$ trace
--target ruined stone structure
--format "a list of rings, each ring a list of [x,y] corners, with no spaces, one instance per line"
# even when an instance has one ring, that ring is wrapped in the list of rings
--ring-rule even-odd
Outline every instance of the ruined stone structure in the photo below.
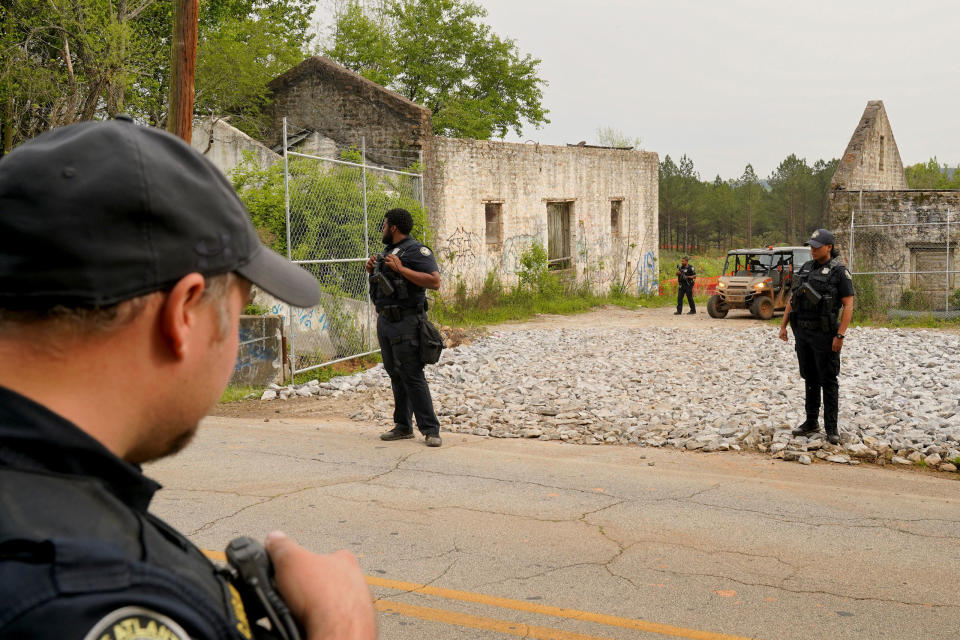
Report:
[[[658,154],[624,149],[567,147],[443,138],[434,138],[434,152],[426,168],[426,196],[430,207],[435,249],[445,276],[445,288],[452,289],[460,278],[472,291],[480,287],[489,272],[494,272],[507,284],[515,284],[521,254],[536,241],[548,252],[552,267],[604,291],[613,283],[624,284],[629,292],[652,291],[657,287]]]
[[[431,116],[429,110],[321,56],[315,56],[305,60],[268,84],[272,92],[271,123],[266,139],[271,147],[282,148],[282,122],[284,117],[297,128],[287,133],[294,135],[305,129],[335,141],[340,148],[361,148],[361,138],[365,138],[368,162],[390,168],[403,170],[419,159],[420,152],[427,153],[432,134]]]
[[[430,111],[322,57],[311,57],[273,81],[272,127],[265,142],[279,151],[283,116],[298,127],[289,132],[297,151],[331,157],[333,148],[360,147],[361,136],[365,137],[368,163],[396,169],[407,168],[413,160],[423,159],[424,200],[432,233],[431,241],[444,275],[444,293],[450,293],[462,280],[471,291],[480,288],[491,270],[507,285],[516,283],[520,256],[537,241],[548,253],[552,267],[571,279],[605,291],[614,282],[631,292],[655,292],[658,285],[658,160],[657,153],[587,146],[552,146],[443,138],[432,136]],[[234,151],[211,147],[212,158],[227,173],[239,160],[241,150],[253,142],[221,121],[216,126],[212,140],[233,139]],[[211,138],[208,126],[196,129],[194,146],[203,151]],[[274,161],[277,156],[264,157],[264,165]]]
[[[922,298],[930,309],[945,308],[951,292],[960,282],[956,274],[945,273],[960,268],[960,190],[910,190],[907,186],[902,164],[882,101],[870,101],[831,182],[830,201],[830,219],[839,247],[852,271],[863,285],[876,291],[880,306],[900,306],[908,290],[912,299]]]
[[[868,101],[862,117],[849,142],[831,182],[831,189],[850,190],[860,190],[907,189],[902,162],[882,100]]]
[[[265,145],[232,126],[223,118],[204,118],[194,120],[192,133],[191,146],[204,155],[227,176],[244,160],[244,154],[252,154],[251,160],[260,166],[266,167],[282,158]]]

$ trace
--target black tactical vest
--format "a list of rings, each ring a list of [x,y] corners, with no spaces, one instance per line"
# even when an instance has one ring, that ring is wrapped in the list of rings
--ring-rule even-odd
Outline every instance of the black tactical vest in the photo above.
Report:
[[[838,279],[842,274],[836,268],[844,266],[838,258],[832,258],[829,262],[823,265],[812,260],[803,265],[796,278],[791,303],[792,310],[790,314],[797,313],[798,318],[805,319],[810,319],[822,317],[835,320],[842,305],[839,298]],[[815,305],[810,304],[804,296],[797,294],[806,282],[821,296],[820,302]],[[810,266],[809,272],[803,269]]]

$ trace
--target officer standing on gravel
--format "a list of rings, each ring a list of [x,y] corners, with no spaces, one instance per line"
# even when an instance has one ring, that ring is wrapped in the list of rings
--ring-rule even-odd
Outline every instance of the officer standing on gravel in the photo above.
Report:
[[[809,436],[819,431],[818,420],[822,389],[824,423],[827,439],[831,444],[839,444],[838,413],[840,354],[853,313],[854,289],[851,274],[839,259],[839,251],[835,249],[833,233],[825,229],[818,229],[805,244],[811,247],[812,259],[803,265],[794,277],[792,294],[785,309],[779,336],[782,341],[788,341],[787,326],[789,322],[796,340],[795,346],[801,375],[805,382],[805,402],[806,420],[793,431],[794,436]]]
[[[412,414],[416,416],[417,427],[425,437],[426,446],[441,447],[439,422],[436,416],[419,351],[419,323],[427,308],[425,289],[439,289],[441,282],[438,266],[431,250],[410,236],[413,225],[412,215],[404,209],[396,208],[385,213],[382,230],[382,241],[386,246],[381,260],[375,255],[367,259],[366,270],[370,275],[370,293],[377,311],[377,334],[385,369],[390,377],[395,404],[392,429],[380,435],[380,439],[388,441],[413,438]]]
[[[693,290],[696,273],[693,267],[689,263],[688,257],[683,257],[681,266],[679,266],[676,273],[678,280],[678,289],[677,310],[674,315],[679,315],[682,313],[683,299],[685,295],[688,300],[690,308],[689,314],[696,314],[695,305],[693,295]]]

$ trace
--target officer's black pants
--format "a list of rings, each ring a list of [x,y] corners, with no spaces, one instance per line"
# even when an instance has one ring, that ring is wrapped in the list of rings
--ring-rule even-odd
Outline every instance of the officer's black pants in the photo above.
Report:
[[[828,435],[838,433],[838,399],[839,393],[838,376],[840,368],[840,353],[832,351],[832,336],[817,336],[812,339],[801,334],[796,336],[796,349],[801,377],[805,380],[805,412],[808,421],[817,421],[821,405],[821,391],[823,400],[824,429]]]
[[[424,366],[419,357],[418,316],[414,315],[402,317],[398,322],[392,322],[380,314],[377,320],[377,333],[384,366],[390,378],[395,402],[394,419],[396,429],[412,433],[412,414],[416,416],[417,426],[424,436],[439,435],[439,423],[434,410],[430,393],[424,373]]]
[[[677,313],[682,312],[683,302],[684,295],[686,295],[689,305],[691,311],[695,311],[695,306],[692,287],[689,288],[681,286],[678,290],[677,309]]]

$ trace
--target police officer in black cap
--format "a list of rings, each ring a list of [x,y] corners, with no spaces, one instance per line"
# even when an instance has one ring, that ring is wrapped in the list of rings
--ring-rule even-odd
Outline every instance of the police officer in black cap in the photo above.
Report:
[[[827,439],[831,444],[839,444],[838,410],[840,355],[853,314],[854,290],[851,274],[839,259],[839,251],[835,248],[833,234],[825,229],[818,229],[805,244],[810,246],[813,259],[803,264],[794,278],[791,297],[786,306],[779,336],[781,340],[788,341],[787,324],[791,326],[796,341],[795,345],[801,376],[804,380],[806,420],[793,431],[793,435],[809,436],[819,431],[818,420],[822,393],[824,423]]]
[[[693,292],[696,273],[693,267],[689,263],[689,257],[683,256],[681,265],[677,269],[676,273],[678,280],[678,290],[677,309],[674,315],[680,315],[682,312],[683,300],[685,296],[688,300],[690,308],[689,314],[696,314]]]
[[[172,134],[121,121],[87,122],[56,129],[25,143],[0,160],[0,638],[115,640],[119,638],[250,639],[255,627],[235,586],[185,537],[147,510],[159,485],[142,474],[140,464],[177,452],[189,442],[200,420],[217,401],[230,376],[237,356],[239,317],[253,283],[294,306],[310,307],[319,301],[317,282],[308,274],[263,246],[230,184],[211,163]],[[310,553],[279,531],[268,535],[265,546],[274,564],[277,588],[308,638],[375,638],[376,621],[370,593],[355,557],[345,551],[323,556]]]
[[[426,289],[439,289],[441,282],[438,266],[432,251],[409,235],[413,226],[412,215],[404,209],[396,208],[385,213],[382,229],[382,242],[386,245],[382,257],[375,255],[367,259],[366,268],[370,275],[371,295],[377,311],[377,334],[385,369],[390,377],[395,403],[392,429],[380,435],[380,439],[389,441],[413,438],[412,415],[416,416],[417,427],[425,437],[426,446],[441,447],[439,422],[435,413],[419,350],[419,324],[427,309]]]

